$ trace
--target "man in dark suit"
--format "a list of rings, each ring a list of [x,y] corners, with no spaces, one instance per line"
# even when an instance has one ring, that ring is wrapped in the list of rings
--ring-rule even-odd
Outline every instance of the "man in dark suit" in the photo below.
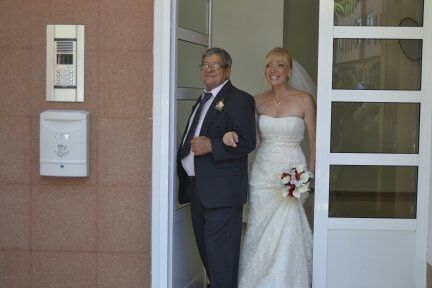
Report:
[[[254,149],[256,144],[255,109],[255,103],[252,96],[234,87],[229,80],[231,69],[231,57],[225,50],[218,48],[210,48],[202,56],[201,67],[201,76],[205,89],[194,106],[178,150],[177,161],[177,167],[179,182],[179,202],[183,204],[190,201],[193,226],[198,249],[212,288],[237,288],[243,204],[247,201],[248,176],[248,153]],[[229,131],[235,131],[238,135],[237,147],[229,147],[224,144],[222,139],[224,134]]]

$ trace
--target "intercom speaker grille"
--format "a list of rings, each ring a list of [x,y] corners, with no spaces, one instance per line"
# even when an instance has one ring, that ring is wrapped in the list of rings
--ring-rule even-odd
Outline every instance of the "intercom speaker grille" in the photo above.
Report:
[[[58,41],[57,44],[57,52],[60,53],[73,53],[74,41]]]

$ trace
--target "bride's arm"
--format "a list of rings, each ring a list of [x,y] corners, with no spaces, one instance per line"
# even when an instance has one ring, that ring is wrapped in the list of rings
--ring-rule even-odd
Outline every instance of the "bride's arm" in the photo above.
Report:
[[[260,145],[260,141],[261,139],[258,127],[258,114],[257,110],[255,114],[256,130],[256,144],[255,151]]]
[[[308,97],[305,97],[304,103],[305,107],[305,114],[304,118],[308,137],[309,141],[309,154],[310,152],[309,159],[310,163],[309,164],[309,170],[313,173],[315,173],[315,168],[316,146],[316,105],[314,100],[312,96],[308,95]]]
[[[228,146],[232,147],[236,147],[239,140],[238,138],[238,134],[237,133],[233,131],[228,131],[230,132],[226,132],[223,137],[223,143]],[[256,144],[255,148],[256,150],[259,146],[260,142],[260,137],[258,129],[258,114],[256,113],[255,112],[256,131]]]

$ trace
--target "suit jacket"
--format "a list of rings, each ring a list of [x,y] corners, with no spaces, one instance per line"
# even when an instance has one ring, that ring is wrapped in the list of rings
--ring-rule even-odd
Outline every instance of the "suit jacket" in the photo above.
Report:
[[[228,81],[220,91],[212,103],[204,119],[199,136],[206,136],[211,140],[212,148],[212,153],[194,157],[196,186],[198,195],[203,205],[208,208],[225,207],[241,205],[247,202],[248,179],[248,153],[254,150],[256,145],[255,102],[253,97],[249,94],[236,88]],[[179,181],[178,190],[179,203],[183,204],[190,202],[190,192],[187,188],[187,175],[182,165],[179,151],[182,145],[183,139],[177,152],[177,172]],[[236,148],[227,146],[223,143],[222,136],[229,131],[235,131],[239,136],[239,141]],[[221,101],[225,106],[219,112],[215,107]],[[193,106],[192,115],[199,101]],[[187,130],[187,126],[182,138],[184,139]]]

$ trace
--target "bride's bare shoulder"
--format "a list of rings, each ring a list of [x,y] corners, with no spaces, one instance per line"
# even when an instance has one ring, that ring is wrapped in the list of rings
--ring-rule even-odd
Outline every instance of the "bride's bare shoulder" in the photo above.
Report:
[[[306,114],[310,112],[315,113],[314,111],[316,111],[316,104],[314,98],[309,94],[302,91],[300,91],[300,92],[297,97],[298,97],[300,105],[302,106]]]
[[[304,103],[310,103],[314,102],[314,97],[309,94],[303,91],[298,90],[294,88],[290,88],[293,90],[291,90],[292,96],[293,96],[300,101]]]
[[[271,91],[267,91],[262,93],[261,93],[254,96],[255,100],[255,101],[257,104],[259,103],[266,102],[264,101],[268,100],[269,96],[271,95]]]

